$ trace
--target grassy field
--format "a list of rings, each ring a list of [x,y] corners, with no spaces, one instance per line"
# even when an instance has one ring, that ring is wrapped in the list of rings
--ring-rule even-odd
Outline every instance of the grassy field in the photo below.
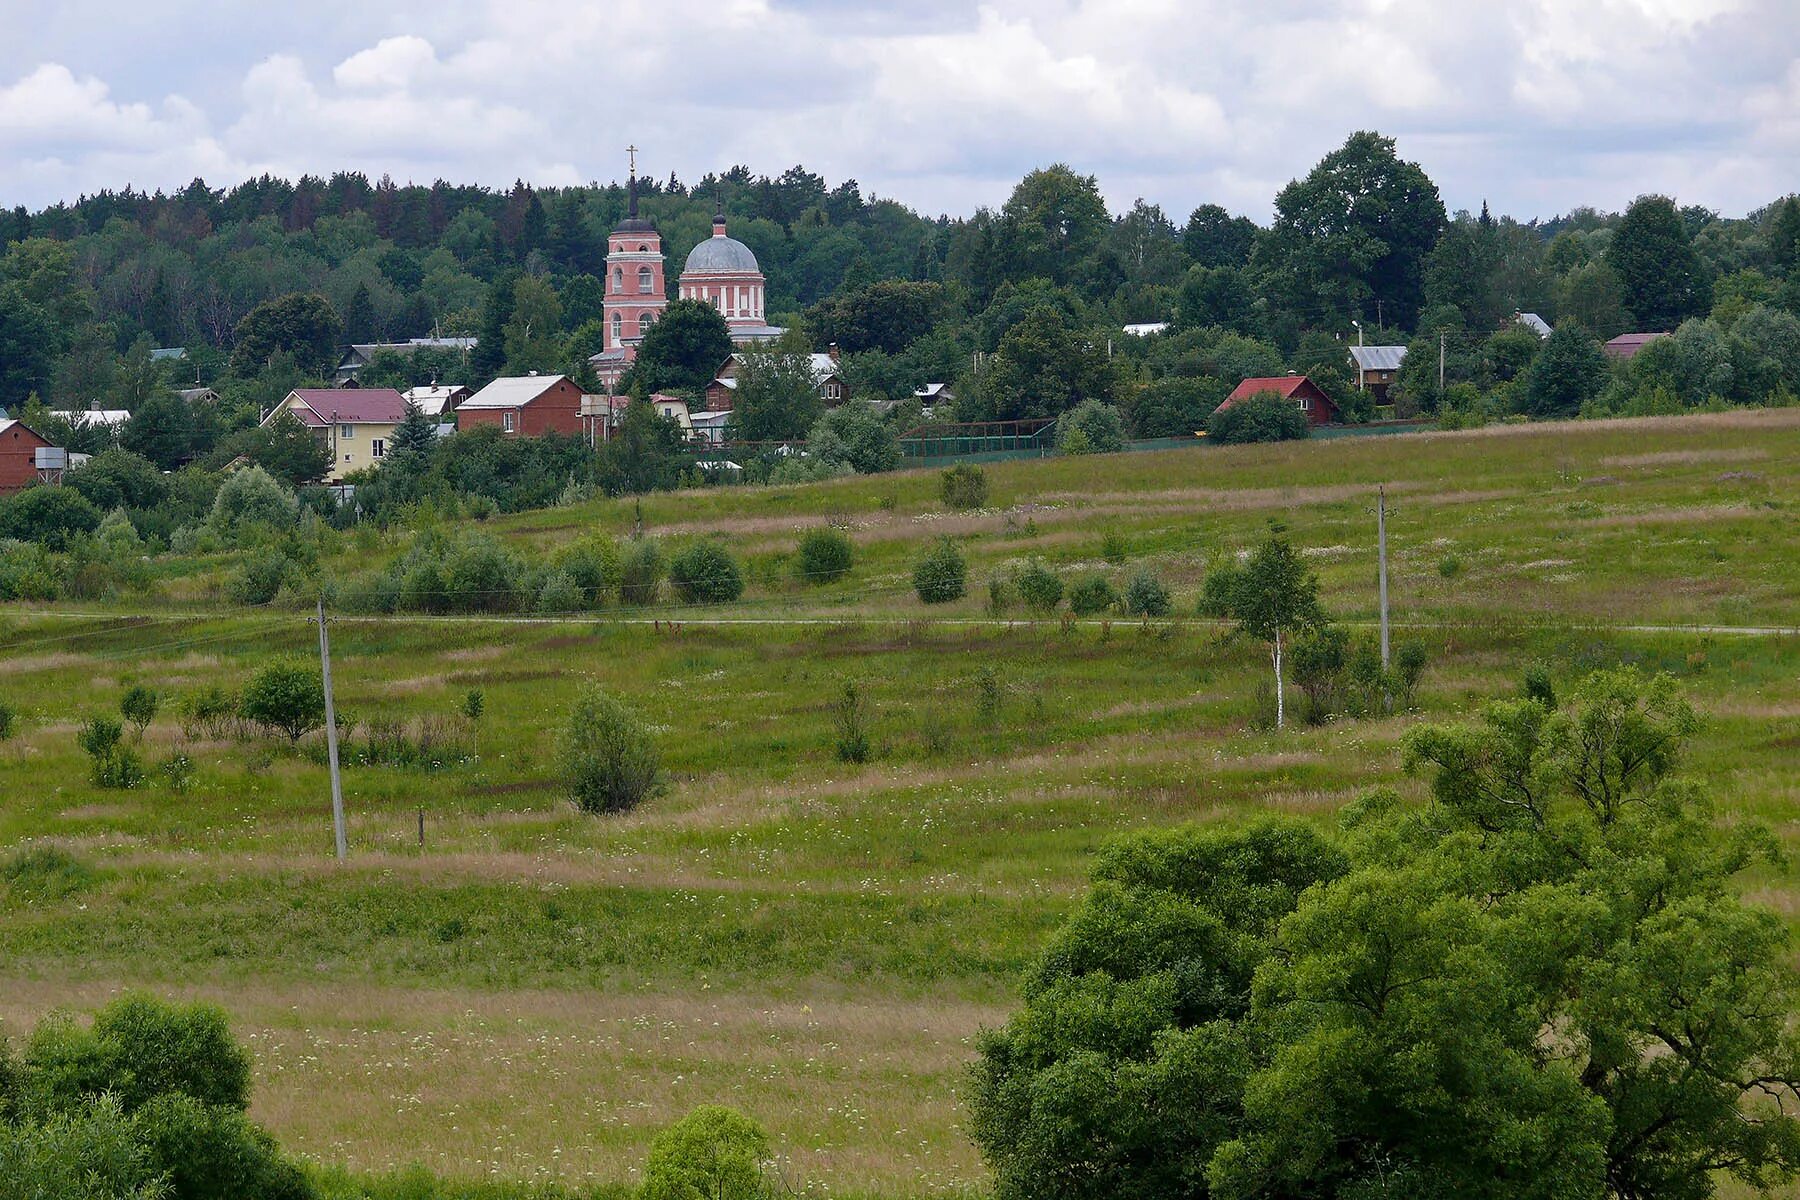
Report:
[[[933,473],[650,497],[641,510],[652,535],[719,534],[750,564],[751,592],[728,610],[676,612],[677,628],[610,619],[337,619],[332,632],[339,705],[359,717],[449,720],[470,687],[488,699],[472,755],[438,769],[350,766],[344,777],[353,857],[333,863],[325,771],[316,746],[188,735],[166,714],[144,736],[147,761],[185,751],[198,767],[190,788],[95,789],[73,734],[137,680],[173,696],[214,684],[234,688],[274,652],[313,653],[317,632],[294,610],[231,611],[208,602],[225,564],[192,559],[166,565],[165,602],[13,611],[0,628],[0,697],[22,713],[21,731],[0,749],[0,875],[31,846],[60,845],[81,868],[0,880],[0,1015],[15,1031],[50,1007],[87,1007],[130,985],[226,1003],[257,1057],[256,1112],[296,1151],[370,1171],[417,1161],[452,1176],[630,1182],[653,1132],[699,1102],[733,1103],[769,1126],[794,1178],[837,1194],[944,1195],[982,1186],[956,1101],[974,1032],[1008,1012],[1014,979],[1079,891],[1094,847],[1120,830],[1274,810],[1323,819],[1372,783],[1399,784],[1397,741],[1407,727],[1515,687],[1524,663],[1542,659],[1563,679],[1621,661],[1673,672],[1709,720],[1690,763],[1734,816],[1764,820],[1800,850],[1800,636],[1694,628],[1800,625],[1800,410],[1002,464],[990,469],[994,507],[974,514],[941,511]],[[1373,490],[1388,486],[1396,619],[1433,652],[1415,712],[1274,734],[1257,719],[1263,652],[1206,621],[1041,623],[983,617],[987,576],[1034,555],[1071,574],[1157,569],[1188,613],[1208,561],[1251,544],[1277,519],[1319,572],[1328,608],[1350,622],[1374,617]],[[626,818],[583,818],[557,795],[548,761],[555,728],[580,682],[593,679],[624,697],[656,726],[673,781],[667,793]],[[603,502],[486,522],[489,532],[534,555],[589,531],[626,534],[638,517],[632,502]],[[795,534],[828,518],[850,527],[860,558],[848,580],[818,589],[790,581]],[[928,612],[910,596],[910,563],[923,546],[948,533],[971,558],[971,597]],[[829,704],[846,677],[868,691],[877,757],[865,767],[834,762]],[[351,539],[324,563],[334,580],[372,569],[405,544],[403,535]],[[1800,872],[1752,878],[1752,893],[1791,917],[1800,912]],[[984,716],[975,674],[988,666],[1001,683],[998,716]]]

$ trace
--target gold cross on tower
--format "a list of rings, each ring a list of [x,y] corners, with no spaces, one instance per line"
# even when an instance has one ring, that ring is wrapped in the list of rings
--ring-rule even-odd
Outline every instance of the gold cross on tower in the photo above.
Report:
[[[628,146],[629,166],[630,174],[635,176],[635,155],[638,149],[633,145]]]

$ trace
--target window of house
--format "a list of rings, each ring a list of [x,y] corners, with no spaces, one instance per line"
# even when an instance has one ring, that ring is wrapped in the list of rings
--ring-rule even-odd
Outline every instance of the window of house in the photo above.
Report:
[[[502,414],[502,427],[504,432],[515,432],[517,427],[517,413],[508,411]]]
[[[1300,397],[1297,402],[1299,410],[1303,412],[1307,411],[1310,406],[1309,400],[1304,397]]]
[[[345,439],[349,439],[354,437],[354,426],[349,424],[342,424],[339,429],[339,437]]]
[[[653,273],[650,267],[646,266],[640,268],[638,274],[639,292],[643,294],[652,293],[654,289],[653,280]]]
[[[385,453],[385,443],[384,439],[372,439],[371,446],[371,457],[378,459],[383,457]]]

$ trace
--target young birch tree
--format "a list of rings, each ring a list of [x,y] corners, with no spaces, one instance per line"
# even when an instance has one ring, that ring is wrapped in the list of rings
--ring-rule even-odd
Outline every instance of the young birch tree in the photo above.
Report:
[[[1285,725],[1284,680],[1284,649],[1291,636],[1320,627],[1325,619],[1318,602],[1317,582],[1285,539],[1272,534],[1251,556],[1233,581],[1231,613],[1240,629],[1269,644],[1276,685],[1277,729]]]

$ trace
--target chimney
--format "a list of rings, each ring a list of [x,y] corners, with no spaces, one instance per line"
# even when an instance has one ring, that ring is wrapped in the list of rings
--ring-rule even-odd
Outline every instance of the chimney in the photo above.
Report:
[[[91,400],[89,411],[96,413],[100,411],[100,402],[96,400]]]
[[[828,356],[835,365],[840,362],[840,353],[838,344],[835,342],[831,342],[828,348]]]

